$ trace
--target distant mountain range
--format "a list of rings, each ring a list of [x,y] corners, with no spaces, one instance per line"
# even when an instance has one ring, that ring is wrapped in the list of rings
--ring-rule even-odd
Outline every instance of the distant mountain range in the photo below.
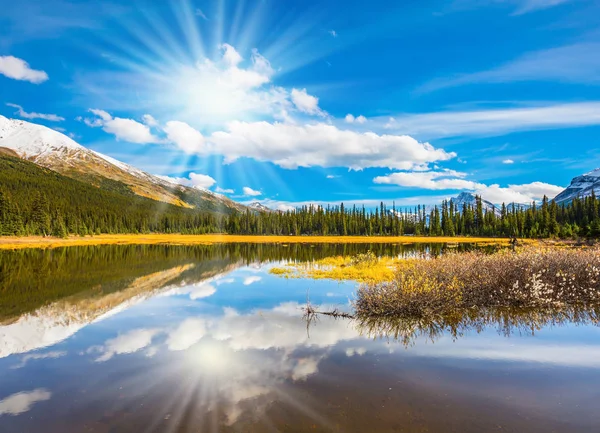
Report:
[[[230,213],[235,210],[243,211],[246,207],[222,195],[206,190],[184,186],[167,181],[110,157],[84,147],[62,133],[44,126],[20,120],[9,119],[0,115],[0,154],[16,156],[57,172],[65,176],[103,188],[115,190],[124,189],[137,195],[177,206],[224,213]]]

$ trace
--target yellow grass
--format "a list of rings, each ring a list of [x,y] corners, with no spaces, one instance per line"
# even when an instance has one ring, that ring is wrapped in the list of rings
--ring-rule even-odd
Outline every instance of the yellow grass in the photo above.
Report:
[[[49,248],[68,246],[99,245],[113,245],[117,244],[128,245],[166,244],[173,245],[192,245],[230,243],[272,243],[285,244],[298,243],[307,244],[330,243],[380,243],[403,244],[426,243],[445,243],[456,244],[460,243],[497,244],[505,245],[509,243],[508,238],[456,237],[419,237],[413,236],[391,237],[341,236],[266,236],[210,234],[206,235],[158,234],[133,235],[121,234],[118,235],[103,235],[82,237],[72,236],[67,239],[47,237],[0,237],[0,249]]]
[[[377,283],[391,281],[394,277],[395,271],[403,259],[384,257],[357,263],[353,257],[349,257],[336,256],[322,259],[312,263],[291,263],[284,267],[271,268],[270,273],[285,278],[296,278],[329,279],[340,281],[355,281],[361,283]]]

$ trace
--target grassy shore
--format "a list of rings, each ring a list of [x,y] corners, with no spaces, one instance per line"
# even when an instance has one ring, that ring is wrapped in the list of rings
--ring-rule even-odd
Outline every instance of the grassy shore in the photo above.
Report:
[[[73,236],[66,238],[40,237],[0,237],[0,249],[47,248],[70,246],[101,245],[139,245],[158,244],[181,245],[199,245],[229,243],[272,243],[285,244],[298,243],[309,244],[332,243],[382,243],[403,244],[426,243],[446,243],[453,244],[464,243],[508,245],[510,239],[502,238],[458,237],[421,237],[413,236],[391,237],[343,236],[270,236],[226,235],[217,234],[199,235],[164,234],[124,234],[120,235],[102,235],[81,237]]]

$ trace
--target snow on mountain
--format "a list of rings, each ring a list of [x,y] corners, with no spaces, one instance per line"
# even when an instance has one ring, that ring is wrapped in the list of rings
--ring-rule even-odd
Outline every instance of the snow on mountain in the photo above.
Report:
[[[583,198],[591,195],[593,190],[597,196],[600,192],[600,167],[583,175],[573,178],[570,185],[566,189],[556,196],[554,200],[559,204],[568,203],[578,197]]]
[[[247,206],[248,208],[262,212],[273,212],[273,210],[264,205],[259,202],[253,202]]]
[[[64,150],[75,151],[85,151],[86,149],[70,138],[59,132],[43,126],[19,120],[9,119],[0,114],[0,147],[5,147],[13,150],[19,154],[22,158],[33,160],[46,156],[52,153]]]
[[[86,148],[60,132],[41,125],[20,120],[10,119],[0,115],[0,148],[6,148],[14,152],[20,157],[70,177],[100,186],[106,178],[123,183],[128,186],[137,195],[185,207],[194,207],[203,206],[207,209],[232,210],[232,209],[243,210],[243,206],[221,195],[209,191],[175,184],[159,177],[147,173],[137,168],[95,151]],[[182,194],[186,196],[187,202],[181,198]]]

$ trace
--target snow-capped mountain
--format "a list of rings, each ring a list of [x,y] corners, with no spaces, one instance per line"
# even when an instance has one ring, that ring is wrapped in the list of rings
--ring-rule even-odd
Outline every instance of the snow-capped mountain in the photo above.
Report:
[[[226,212],[234,209],[243,210],[243,206],[221,195],[205,190],[174,184],[110,157],[86,148],[60,132],[41,125],[20,120],[10,119],[0,115],[0,147],[16,153],[19,157],[73,178],[100,186],[108,179],[125,184],[134,194],[184,207],[200,207],[210,210],[221,210]]]
[[[264,205],[259,202],[254,202],[246,206],[249,208],[257,211],[264,212],[273,212],[273,210]]]
[[[461,192],[457,197],[450,199],[454,204],[456,209],[460,212],[463,208],[463,205],[466,204],[467,206],[475,208],[477,203],[476,196],[475,194],[468,192]],[[484,211],[489,212],[493,212],[498,215],[500,214],[500,210],[497,206],[490,202],[482,198],[482,206]]]
[[[593,190],[597,196],[600,192],[600,168],[598,168],[585,174],[574,178],[566,189],[556,196],[554,200],[559,204],[568,203],[578,197],[583,198],[591,195]]]

